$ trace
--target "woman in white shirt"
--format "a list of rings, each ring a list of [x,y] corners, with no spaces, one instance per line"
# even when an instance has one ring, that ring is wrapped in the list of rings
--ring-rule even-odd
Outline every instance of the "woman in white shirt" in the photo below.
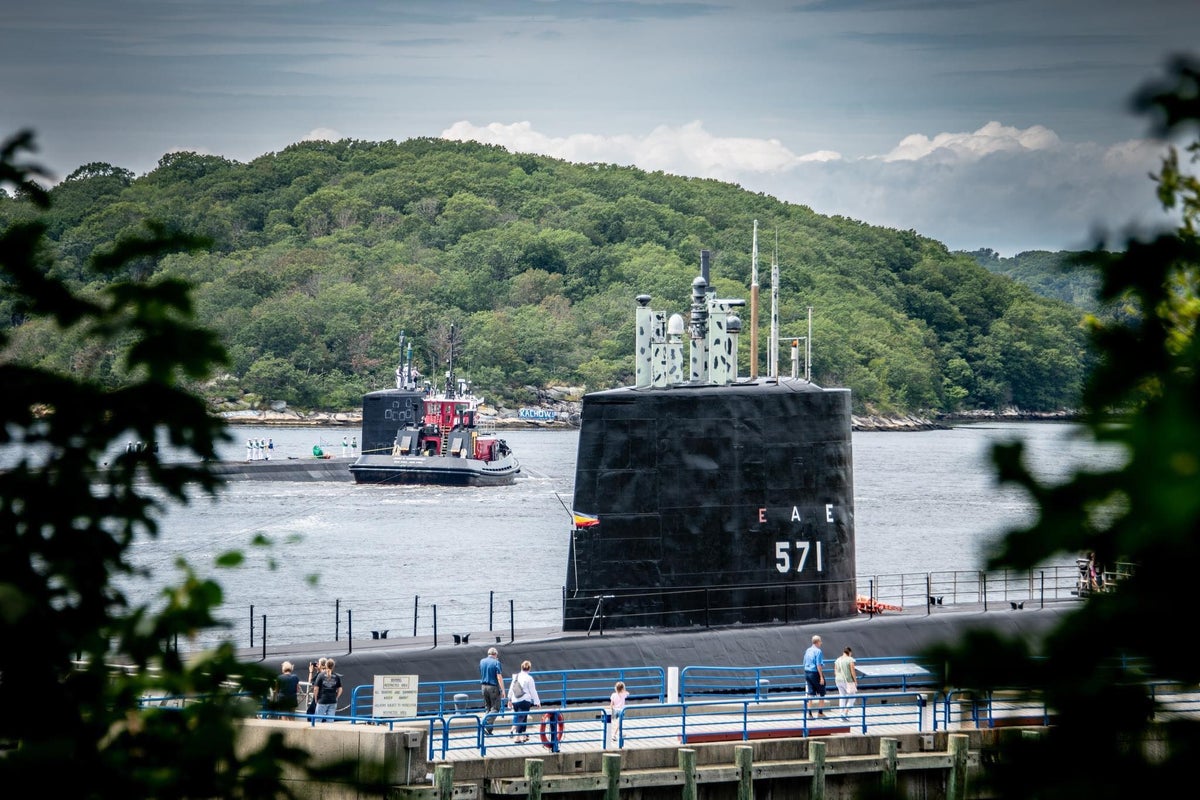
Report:
[[[848,714],[855,702],[855,696],[857,692],[857,687],[855,667],[855,660],[852,655],[852,647],[846,646],[842,655],[837,658],[834,665],[835,681],[839,696],[839,707],[842,720],[848,720]]]
[[[532,663],[528,660],[524,660],[521,665],[521,672],[514,674],[509,686],[508,698],[514,713],[514,722],[511,733],[517,743],[527,742],[529,738],[526,734],[528,713],[531,708],[541,706],[537,692],[536,683],[530,672]]]

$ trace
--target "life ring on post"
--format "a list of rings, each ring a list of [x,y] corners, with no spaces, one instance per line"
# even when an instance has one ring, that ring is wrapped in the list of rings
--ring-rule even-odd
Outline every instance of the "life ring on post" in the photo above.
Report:
[[[557,744],[562,741],[564,734],[565,721],[562,713],[555,711],[542,714],[540,729],[540,738],[544,746],[557,753]]]

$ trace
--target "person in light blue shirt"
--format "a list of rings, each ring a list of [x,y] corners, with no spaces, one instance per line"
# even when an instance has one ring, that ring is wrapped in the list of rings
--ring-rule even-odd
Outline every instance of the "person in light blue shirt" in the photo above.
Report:
[[[812,644],[805,652],[803,662],[807,687],[807,693],[810,697],[817,698],[809,708],[808,715],[811,719],[813,706],[817,709],[817,716],[824,717],[824,711],[826,688],[823,670],[823,652],[821,648],[822,640],[819,635],[813,635]]]

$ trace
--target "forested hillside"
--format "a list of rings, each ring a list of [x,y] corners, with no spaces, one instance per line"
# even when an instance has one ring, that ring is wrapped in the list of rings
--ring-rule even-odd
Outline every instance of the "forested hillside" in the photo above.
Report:
[[[765,370],[772,253],[779,244],[781,334],[805,335],[808,306],[813,308],[812,379],[822,386],[851,388],[857,413],[930,412],[1016,405],[1028,411],[1074,407],[1087,358],[1079,310],[1037,294],[924,236],[819,214],[730,184],[598,164],[574,164],[472,143],[417,138],[402,142],[307,142],[243,163],[188,152],[165,155],[154,170],[140,177],[107,163],[86,164],[53,188],[51,210],[42,214],[53,250],[46,258],[51,270],[88,292],[108,281],[180,276],[192,281],[199,320],[219,331],[231,357],[225,377],[200,389],[217,404],[283,401],[300,408],[353,409],[364,391],[392,386],[401,330],[414,343],[417,368],[429,375],[443,373],[455,324],[455,369],[495,401],[511,406],[531,402],[540,387],[569,384],[595,390],[632,382],[635,295],[651,294],[653,307],[686,313],[701,248],[712,251],[712,280],[719,297],[749,298],[753,220],[760,221],[761,366]],[[58,332],[4,300],[0,320],[13,331],[6,357],[112,383],[123,380],[122,365],[80,331]],[[90,261],[151,222],[211,238],[209,251],[146,261],[115,276],[99,276]],[[2,198],[0,225],[40,216],[25,200]],[[749,372],[749,309],[743,320],[742,373]]]
[[[994,273],[1006,276],[1027,286],[1041,296],[1060,300],[1090,313],[1103,313],[1098,299],[1099,277],[1095,271],[1079,263],[1078,259],[1081,253],[1066,251],[1024,251],[1010,258],[1002,257],[991,249],[986,248],[969,253],[979,264]]]

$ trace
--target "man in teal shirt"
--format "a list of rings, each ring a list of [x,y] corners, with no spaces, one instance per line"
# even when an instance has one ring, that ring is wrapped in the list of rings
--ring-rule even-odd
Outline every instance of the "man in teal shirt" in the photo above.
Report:
[[[481,687],[483,700],[487,716],[485,716],[485,735],[493,735],[494,714],[501,712],[504,692],[501,663],[498,657],[498,650],[492,646],[480,663]]]

